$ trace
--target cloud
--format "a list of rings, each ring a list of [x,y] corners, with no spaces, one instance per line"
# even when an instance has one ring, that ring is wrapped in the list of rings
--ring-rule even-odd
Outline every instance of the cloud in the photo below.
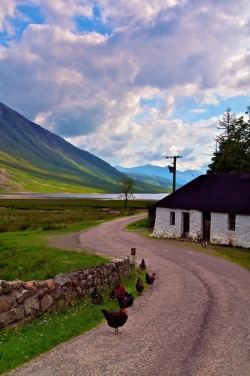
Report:
[[[87,0],[34,0],[26,1],[2,0],[0,14],[0,24],[3,40],[0,46],[0,100],[33,121],[65,138],[79,147],[87,150],[111,163],[129,166],[146,163],[167,164],[163,155],[177,153],[183,155],[181,163],[188,168],[195,164],[201,166],[211,159],[218,118],[224,109],[221,105],[229,106],[237,113],[245,110],[250,87],[249,66],[250,61],[249,46],[249,5],[245,0],[223,2],[188,0],[144,0],[143,5],[137,0],[99,0],[94,3]],[[240,96],[241,101],[234,100]]]

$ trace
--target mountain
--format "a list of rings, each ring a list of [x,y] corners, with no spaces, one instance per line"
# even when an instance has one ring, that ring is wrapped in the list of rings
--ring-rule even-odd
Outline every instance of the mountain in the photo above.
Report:
[[[166,179],[167,185],[168,185],[170,180],[171,184],[170,187],[172,187],[173,181],[173,174],[169,172],[169,170],[168,166],[164,167],[156,166],[149,164],[130,168],[126,168],[116,165],[115,168],[121,172],[128,174],[126,175],[134,174],[137,176],[142,175],[146,175],[156,178],[154,177],[159,177],[165,179]],[[187,170],[182,172],[177,170],[176,173],[176,180],[177,188],[186,184],[194,179],[199,176],[204,174],[205,173],[200,170]]]
[[[94,155],[88,152],[77,148],[59,136],[30,121],[23,116],[0,102],[0,191],[8,193],[13,192],[42,192],[46,193],[63,192],[73,193],[114,192],[119,192],[117,180],[124,178],[126,175]],[[137,186],[137,192],[150,193],[162,191],[159,187],[146,182],[141,181]]]

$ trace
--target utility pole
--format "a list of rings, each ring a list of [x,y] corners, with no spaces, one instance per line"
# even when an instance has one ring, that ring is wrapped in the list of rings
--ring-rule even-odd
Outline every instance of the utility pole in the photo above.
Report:
[[[166,156],[166,159],[172,158],[174,159],[173,166],[168,166],[170,173],[173,173],[173,193],[176,189],[176,161],[178,158],[182,158],[183,157],[178,155],[176,156]]]

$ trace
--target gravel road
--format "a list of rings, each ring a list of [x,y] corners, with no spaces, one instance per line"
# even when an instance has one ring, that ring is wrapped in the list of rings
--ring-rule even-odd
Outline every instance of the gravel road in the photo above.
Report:
[[[58,246],[71,244],[72,248],[87,248],[94,252],[118,257],[130,254],[131,247],[136,247],[136,260],[138,264],[144,257],[148,269],[157,274],[155,284],[149,288],[147,293],[138,298],[128,310],[129,318],[120,335],[114,335],[114,331],[105,322],[87,333],[61,345],[7,375],[32,376],[82,375],[87,376],[162,376],[250,376],[250,272],[219,258],[192,251],[178,242],[140,237],[137,233],[124,231],[124,226],[129,222],[136,221],[134,217],[120,219],[102,224],[90,230],[75,234],[57,241]]]

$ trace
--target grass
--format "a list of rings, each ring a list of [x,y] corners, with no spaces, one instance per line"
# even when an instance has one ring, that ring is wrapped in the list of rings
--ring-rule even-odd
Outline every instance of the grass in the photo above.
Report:
[[[117,300],[111,300],[107,298],[108,293],[112,288],[99,291],[103,295],[104,301],[103,306],[94,306],[88,298],[79,300],[75,305],[61,311],[43,315],[23,327],[15,329],[4,329],[0,331],[0,374],[5,373],[19,366],[41,354],[50,350],[54,347],[61,343],[69,340],[84,333],[99,324],[105,321],[100,309],[104,308],[110,310],[119,310]],[[135,286],[137,275],[134,268],[132,268],[131,274],[126,280],[122,281],[126,289],[136,298],[137,294]],[[143,272],[141,277],[145,279],[145,272]]]
[[[118,200],[106,201],[108,200],[60,199],[24,199],[18,200],[0,199],[1,214],[0,233],[0,279],[9,280],[19,279],[26,280],[43,280],[51,278],[58,274],[73,270],[97,266],[102,263],[107,262],[107,258],[87,253],[61,250],[47,246],[44,239],[48,235],[56,235],[68,232],[83,230],[94,226],[104,221],[111,220],[121,216],[131,215],[137,212],[137,210],[145,209],[147,202],[141,201],[134,201],[129,203],[130,207],[125,211],[123,201]]]
[[[29,280],[38,279],[42,280],[52,277],[56,274],[72,270],[95,266],[108,260],[103,257],[87,253],[68,251],[47,247],[45,243],[45,235],[56,235],[86,229],[106,220],[110,220],[122,216],[134,214],[139,210],[145,210],[147,202],[137,201],[129,202],[129,209],[125,212],[122,201],[82,200],[67,199],[63,200],[35,200],[18,200],[0,199],[1,215],[1,224],[3,224],[0,235],[0,279],[11,280],[16,279]],[[10,329],[0,329],[0,374],[6,373],[61,343],[69,340],[85,332],[104,321],[100,306],[93,305],[88,298],[80,300],[74,305],[58,312],[44,314],[40,317],[21,327]],[[133,270],[131,274],[124,282],[126,289],[136,297],[135,283],[137,276]],[[103,290],[104,304],[103,308],[118,310],[117,301],[111,301],[107,299],[107,290]]]
[[[0,246],[0,279],[9,281],[17,279],[26,280],[44,280],[52,278],[57,274],[66,272],[70,270],[75,270],[85,268],[94,267],[104,263],[108,262],[108,258],[84,252],[65,251],[59,249],[46,246],[44,239],[39,232],[29,232],[24,234],[16,233],[8,233],[0,236],[1,241]]]

